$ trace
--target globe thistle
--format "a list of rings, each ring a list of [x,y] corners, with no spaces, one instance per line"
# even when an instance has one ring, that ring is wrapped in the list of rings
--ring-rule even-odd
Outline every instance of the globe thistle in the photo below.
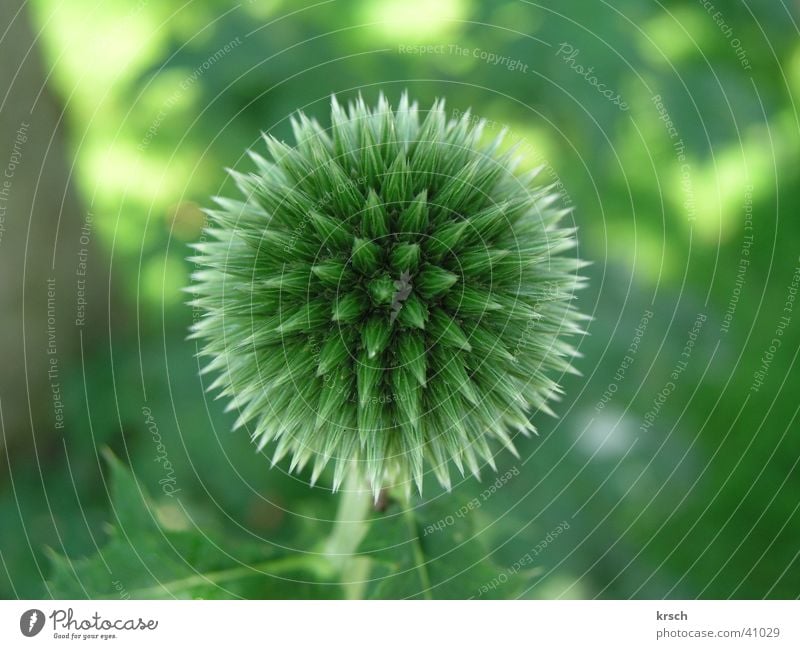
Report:
[[[210,359],[203,371],[219,373],[212,386],[239,413],[234,427],[247,426],[260,451],[271,442],[273,464],[290,455],[290,471],[312,466],[311,482],[332,462],[334,490],[348,471],[361,473],[375,493],[388,484],[416,484],[420,491],[427,463],[443,487],[450,488],[450,463],[477,476],[483,464],[493,467],[496,441],[515,453],[513,435],[534,431],[528,417],[533,409],[552,414],[547,402],[560,393],[556,378],[569,370],[575,351],[565,337],[581,332],[581,317],[572,304],[580,261],[563,253],[575,247],[574,229],[557,225],[568,210],[558,209],[558,193],[538,182],[537,172],[516,173],[519,156],[512,150],[501,153],[504,134],[485,144],[482,137],[484,124],[467,114],[449,121],[439,100],[423,118],[404,94],[394,111],[383,96],[372,110],[360,98],[345,109],[333,98],[330,130],[301,113],[292,120],[295,147],[265,135],[269,159],[250,151],[256,170],[245,174],[230,171],[244,199],[217,198],[202,242],[196,244],[193,306],[202,314],[193,327],[193,336],[203,341],[202,354]]]

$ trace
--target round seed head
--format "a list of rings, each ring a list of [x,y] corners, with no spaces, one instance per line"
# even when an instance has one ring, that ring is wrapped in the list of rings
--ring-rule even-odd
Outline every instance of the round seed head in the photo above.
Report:
[[[534,431],[529,418],[535,409],[550,413],[548,401],[559,393],[558,377],[570,369],[575,352],[567,338],[582,332],[572,293],[584,280],[576,274],[582,263],[567,252],[575,246],[574,229],[558,226],[566,211],[557,207],[559,196],[533,173],[517,174],[515,153],[500,153],[503,136],[484,144],[481,124],[467,115],[448,121],[440,101],[423,118],[404,94],[396,110],[382,97],[373,109],[360,99],[346,109],[333,100],[330,130],[301,114],[293,121],[294,147],[266,136],[267,158],[251,152],[255,170],[245,174],[231,172],[243,195],[240,200],[217,198],[202,241],[196,244],[193,306],[203,314],[192,329],[217,377],[210,389],[219,390],[238,414],[236,426],[247,426],[260,450],[270,443],[275,463],[289,455],[291,471],[310,466],[312,482],[332,462],[334,490],[347,470],[360,471],[376,492],[388,484],[421,484],[427,467],[449,489],[451,463],[477,475],[484,464],[492,466],[497,442],[514,452],[513,434]]]

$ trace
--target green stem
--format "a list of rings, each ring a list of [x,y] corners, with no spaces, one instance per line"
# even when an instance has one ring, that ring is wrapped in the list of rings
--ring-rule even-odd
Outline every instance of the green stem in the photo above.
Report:
[[[403,508],[403,516],[409,531],[412,536],[412,549],[415,569],[417,573],[423,590],[422,594],[425,599],[432,600],[431,585],[430,579],[426,565],[425,557],[419,532],[419,528],[410,497],[398,494],[398,499]]]
[[[368,574],[365,570],[368,559],[358,557],[356,553],[369,528],[373,503],[371,492],[364,483],[358,471],[354,470],[349,473],[341,494],[335,522],[332,531],[325,544],[324,553],[340,577],[345,596],[349,599],[358,599],[362,596]]]
[[[189,577],[161,583],[157,586],[131,590],[130,595],[136,599],[147,599],[172,594],[179,591],[212,584],[217,586],[228,581],[250,577],[257,572],[267,573],[271,576],[302,569],[312,572],[322,579],[328,579],[333,577],[330,566],[326,560],[318,555],[300,555],[277,558],[250,566],[244,566],[195,575]]]

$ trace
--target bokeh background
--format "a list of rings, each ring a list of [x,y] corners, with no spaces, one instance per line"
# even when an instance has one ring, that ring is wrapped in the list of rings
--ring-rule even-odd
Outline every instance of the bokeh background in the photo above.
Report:
[[[234,192],[224,168],[249,169],[244,150],[259,147],[261,131],[290,140],[289,116],[299,108],[327,123],[330,95],[373,101],[381,89],[394,104],[405,88],[424,108],[441,96],[454,116],[471,107],[493,135],[505,126],[521,144],[527,161],[561,189],[579,230],[580,256],[593,262],[578,304],[594,318],[581,344],[580,377],[564,377],[557,418],[531,413],[540,436],[519,441],[520,458],[498,453],[501,485],[483,497],[495,477],[459,480],[450,495],[430,484],[408,527],[388,508],[361,549],[371,557],[359,596],[422,596],[421,589],[407,583],[407,548],[423,554],[434,597],[625,598],[794,598],[800,595],[800,451],[797,353],[800,348],[800,200],[800,14],[795,0],[643,0],[531,2],[520,0],[284,0],[155,2],[151,0],[4,0],[0,6],[0,393],[0,597],[342,597],[355,592],[333,582],[319,549],[330,532],[340,496],[269,463],[242,432],[230,432],[235,417],[205,393],[188,327],[189,243],[199,238],[210,196]]]

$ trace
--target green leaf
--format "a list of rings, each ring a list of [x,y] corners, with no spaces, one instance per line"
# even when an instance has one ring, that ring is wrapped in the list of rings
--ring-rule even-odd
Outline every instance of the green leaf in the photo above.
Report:
[[[370,189],[368,196],[366,205],[362,214],[361,230],[364,236],[373,239],[377,239],[388,236],[390,232],[389,219],[384,206],[373,189]]]
[[[183,531],[168,530],[161,522],[160,509],[180,507],[180,500],[170,501],[160,506],[152,503],[130,471],[109,452],[104,452],[109,465],[114,520],[108,542],[93,556],[73,560],[48,550],[51,567],[48,583],[50,595],[60,599],[136,599],[187,598],[198,599],[251,598],[271,599],[340,597],[339,587],[322,584],[332,578],[330,566],[316,555],[286,554],[265,543],[255,543],[241,539],[232,540],[212,530],[194,528],[188,520]]]
[[[399,338],[398,349],[398,359],[399,367],[408,369],[416,379],[420,385],[426,386],[426,375],[427,359],[425,343],[422,335],[417,332],[410,331],[405,333]]]
[[[342,224],[332,217],[321,214],[315,211],[311,211],[309,215],[309,220],[314,230],[318,236],[322,244],[333,249],[345,249],[349,248],[353,240],[353,235],[344,228]]]
[[[411,188],[411,177],[405,155],[401,152],[397,156],[388,169],[381,174],[381,192],[385,202],[388,204],[405,202],[410,198]]]
[[[323,376],[329,373],[347,359],[349,358],[350,354],[348,347],[344,340],[342,332],[335,328],[330,334],[328,339],[325,343],[320,351],[319,358],[319,365],[317,371],[317,376]]]
[[[461,317],[480,317],[484,315],[488,312],[503,309],[502,305],[493,299],[491,294],[488,290],[476,288],[463,283],[460,288],[450,292],[445,299],[445,305],[451,309],[451,312],[456,314]]]
[[[315,265],[311,268],[312,273],[325,284],[335,288],[348,283],[352,275],[346,264],[338,260],[330,259]]]
[[[333,305],[332,318],[335,322],[349,323],[354,322],[365,312],[368,306],[368,301],[361,290],[356,290],[336,298]]]
[[[362,331],[362,344],[366,350],[369,358],[374,358],[386,348],[391,336],[391,326],[388,321],[388,319],[381,315],[373,315],[367,322]]]
[[[430,258],[434,260],[440,259],[446,255],[457,253],[464,234],[468,228],[468,221],[462,221],[450,222],[440,227],[431,233],[430,237],[426,238],[424,243],[426,251]]]
[[[429,316],[427,306],[416,294],[412,293],[402,304],[396,319],[402,326],[417,329],[424,329]]]
[[[379,358],[370,357],[366,349],[361,352],[356,366],[357,382],[360,404],[366,404],[375,399],[378,395],[378,388],[383,372]]]
[[[448,346],[470,352],[472,348],[466,335],[457,322],[442,309],[437,308],[432,310],[428,328],[430,335],[437,344]]]
[[[378,305],[387,304],[391,302],[396,290],[394,281],[387,275],[385,274],[370,281],[368,285],[368,291],[374,303]]]
[[[374,242],[361,238],[355,238],[352,250],[352,262],[354,267],[360,272],[369,276],[379,268],[381,256],[381,247]]]
[[[459,279],[456,274],[434,265],[426,265],[414,279],[414,287],[420,294],[423,298],[430,299],[436,297],[448,291]]]
[[[398,218],[398,231],[402,233],[409,233],[414,234],[426,232],[429,225],[427,199],[427,191],[423,190],[414,199],[406,209],[402,212]]]
[[[420,246],[417,244],[401,243],[394,247],[391,253],[390,262],[393,270],[398,273],[407,272],[415,272],[419,265],[421,253]]]

